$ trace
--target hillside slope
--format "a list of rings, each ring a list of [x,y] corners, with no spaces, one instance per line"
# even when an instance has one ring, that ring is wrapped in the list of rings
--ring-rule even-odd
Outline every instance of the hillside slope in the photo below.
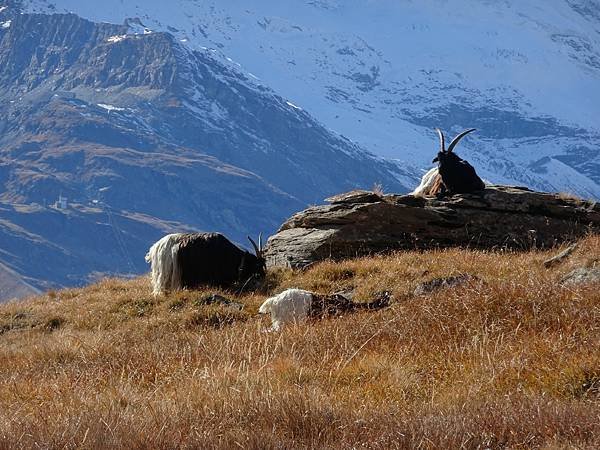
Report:
[[[150,30],[169,30],[191,48],[209,48],[227,64],[238,65],[312,114],[329,128],[343,134],[373,153],[401,160],[404,168],[427,168],[437,147],[433,127],[439,126],[450,134],[472,126],[479,130],[461,145],[460,152],[472,160],[485,177],[496,183],[525,185],[540,191],[567,191],[586,197],[600,198],[600,89],[600,2],[596,0],[532,0],[528,1],[428,0],[413,2],[353,0],[247,1],[137,0],[106,0],[101,8],[94,3],[75,0],[25,0],[28,10],[72,11],[91,19],[121,23],[128,17],[139,17]]]
[[[78,285],[99,275],[124,273],[138,274],[148,270],[143,258],[150,244],[167,232],[190,230],[219,230],[238,242],[246,242],[246,234],[271,233],[289,214],[338,191],[378,183],[394,191],[407,189],[397,180],[400,169],[373,156],[321,126],[311,116],[238,71],[217,61],[209,51],[191,51],[169,33],[146,33],[135,20],[123,25],[90,22],[72,14],[21,14],[12,3],[0,11],[0,84],[0,227],[1,261],[37,288]],[[60,195],[68,198],[67,210],[51,207]]]
[[[129,281],[111,279],[80,289],[58,290],[29,300],[0,306],[0,445],[4,448],[28,447],[225,448],[500,448],[597,448],[600,444],[600,292],[597,285],[563,287],[558,280],[576,266],[599,266],[600,238],[594,235],[580,242],[579,249],[562,265],[546,270],[542,262],[555,252],[510,253],[457,250],[400,253],[384,257],[321,263],[303,272],[270,272],[268,291],[235,299],[246,306],[242,312],[203,303],[209,291],[189,291],[153,298],[147,277]],[[279,333],[265,332],[270,322],[255,315],[264,298],[291,285],[327,294],[350,288],[359,302],[386,288],[394,294],[390,308],[291,325]],[[462,273],[474,276],[468,284],[423,295],[413,294],[419,282]]]
[[[40,291],[28,284],[24,278],[12,270],[4,266],[0,266],[0,298],[6,299],[10,299],[26,297],[38,294],[40,294]]]

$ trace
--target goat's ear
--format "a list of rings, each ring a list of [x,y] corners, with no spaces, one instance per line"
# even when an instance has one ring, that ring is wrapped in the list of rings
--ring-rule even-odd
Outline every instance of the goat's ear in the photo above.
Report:
[[[252,245],[255,251],[256,256],[259,257],[261,256],[261,252],[259,247],[250,236],[247,236],[248,239]]]
[[[436,156],[432,161],[432,163],[438,162],[439,161],[439,157]]]
[[[447,151],[448,153],[452,152],[452,151],[461,139],[466,135],[474,131],[476,131],[476,129],[469,129],[464,131],[455,137],[450,144]]]

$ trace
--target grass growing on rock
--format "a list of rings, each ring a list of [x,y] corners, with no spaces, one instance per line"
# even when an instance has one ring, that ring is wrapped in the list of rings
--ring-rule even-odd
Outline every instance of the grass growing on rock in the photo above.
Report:
[[[110,278],[85,288],[56,291],[29,300],[0,306],[0,447],[262,448],[600,448],[600,292],[598,285],[561,287],[559,279],[576,266],[594,266],[600,258],[600,237],[588,237],[565,263],[545,270],[543,261],[560,250],[521,253],[460,250],[410,252],[317,265],[305,271],[276,270],[269,274],[268,291],[239,297],[215,290],[178,292],[154,298],[147,277],[129,281]],[[279,333],[264,332],[270,321],[255,314],[265,297],[291,286],[327,293],[354,288],[357,300],[366,300],[377,291],[390,290],[395,298],[390,308],[290,326]],[[466,273],[479,279],[424,296],[413,296],[414,287],[425,280]],[[246,305],[242,311],[203,302],[206,295],[217,292]]]

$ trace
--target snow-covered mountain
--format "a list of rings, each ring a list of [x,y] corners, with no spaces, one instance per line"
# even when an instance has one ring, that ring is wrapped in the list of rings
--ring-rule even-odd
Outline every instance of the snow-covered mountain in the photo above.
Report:
[[[430,0],[408,1],[386,0],[192,0],[105,0],[101,3],[78,0],[24,0],[28,10],[48,12],[72,11],[91,20],[123,23],[126,18],[137,18],[147,31],[168,31],[191,49],[209,49],[224,62],[240,69],[289,99],[291,103],[306,110],[332,130],[347,137],[373,153],[398,160],[408,170],[428,167],[437,142],[432,127],[439,126],[451,134],[472,126],[480,130],[461,144],[460,153],[473,161],[483,175],[493,181],[523,184],[542,190],[574,192],[585,197],[600,197],[600,0]]]
[[[164,233],[188,230],[221,231],[243,245],[247,235],[271,234],[288,215],[339,191],[380,184],[387,190],[406,190],[406,186],[397,180],[402,168],[366,153],[355,144],[324,128],[309,114],[233,67],[221,64],[209,50],[192,50],[169,33],[145,31],[136,19],[121,25],[91,22],[73,14],[21,14],[14,3],[0,5],[0,146],[0,300],[7,280],[21,292],[82,283],[98,276],[127,273],[138,274],[149,270],[143,258],[149,246]],[[68,198],[54,206],[56,198]]]

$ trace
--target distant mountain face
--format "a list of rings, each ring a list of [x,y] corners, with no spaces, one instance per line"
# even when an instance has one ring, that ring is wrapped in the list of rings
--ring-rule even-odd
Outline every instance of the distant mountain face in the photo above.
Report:
[[[401,191],[408,187],[398,180],[415,176],[395,164],[375,157],[326,128],[301,109],[230,65],[222,64],[210,50],[193,50],[170,33],[148,31],[139,20],[129,20],[122,25],[89,22],[73,14],[21,14],[19,2],[0,2],[0,236],[0,260],[11,273],[20,274],[22,285],[38,288],[80,284],[93,277],[114,274],[139,274],[149,269],[142,258],[150,245],[164,233],[187,230],[216,230],[243,244],[247,236],[273,232],[289,214],[339,191],[381,184],[386,190]],[[51,205],[61,196],[66,198],[67,208]]]
[[[251,2],[240,0],[170,0],[104,0],[101,5],[77,0],[25,0],[26,7],[32,11],[73,11],[92,20],[122,23],[126,18],[138,17],[148,29],[169,31],[190,49],[208,48],[227,65],[241,67],[316,117],[329,128],[344,135],[375,154],[400,160],[408,171],[427,168],[437,145],[433,127],[440,126],[451,135],[471,126],[479,129],[462,143],[459,152],[473,161],[485,178],[498,182],[522,184],[541,190],[565,191],[600,199],[600,10],[599,0],[560,0],[552,1],[424,0],[416,2],[389,0],[258,0]]]

